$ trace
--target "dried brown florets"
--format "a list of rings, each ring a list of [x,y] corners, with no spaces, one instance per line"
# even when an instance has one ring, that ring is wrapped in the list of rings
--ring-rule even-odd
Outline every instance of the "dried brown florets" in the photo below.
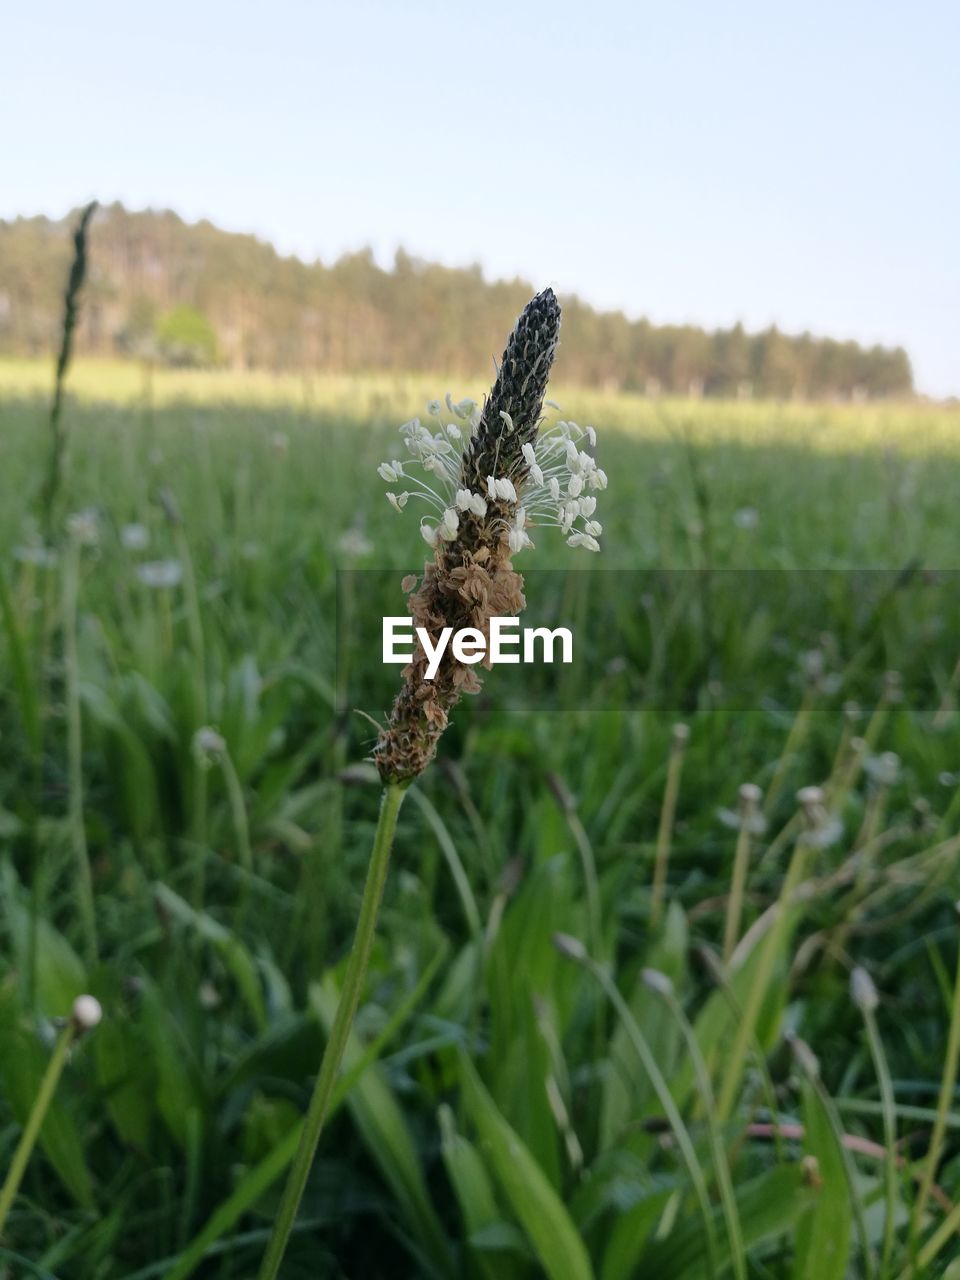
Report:
[[[462,455],[460,473],[463,487],[476,493],[489,492],[489,477],[510,479],[503,493],[490,493],[482,515],[470,509],[460,516],[455,537],[436,542],[434,560],[426,565],[422,583],[408,600],[415,627],[423,628],[435,644],[444,627],[477,629],[488,642],[491,617],[519,615],[524,606],[522,577],[512,567],[509,534],[519,508],[518,493],[529,471],[522,447],[535,441],[559,336],[560,306],[549,288],[529,302],[507,344],[494,386],[486,401],[479,422]],[[433,680],[425,680],[427,658],[419,643],[413,661],[403,670],[403,684],[373,754],[384,782],[409,782],[428,766],[452,709],[464,693],[477,693],[481,683],[476,668],[461,665],[446,651]]]

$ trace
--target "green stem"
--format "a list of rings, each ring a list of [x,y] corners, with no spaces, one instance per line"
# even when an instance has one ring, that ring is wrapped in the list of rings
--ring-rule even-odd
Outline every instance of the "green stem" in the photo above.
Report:
[[[687,737],[687,726],[675,725],[673,731],[667,774],[656,843],[654,871],[650,901],[649,926],[652,931],[659,926],[663,908],[673,829]]]
[[[789,731],[781,754],[776,764],[773,776],[768,786],[763,811],[768,815],[773,813],[775,805],[797,753],[806,740],[811,722],[811,714],[816,698],[815,688],[811,686],[806,690],[804,697]]]
[[[671,986],[658,987],[682,1033],[694,1070],[704,1112],[730,1246],[731,1262],[736,1280],[746,1280],[745,1255],[741,1224],[731,1177],[730,1166],[725,1149],[721,1129],[716,1119],[715,1102],[709,1073],[694,1030]]]
[[[915,1238],[922,1229],[923,1215],[942,1151],[944,1137],[955,1088],[960,1057],[960,954],[958,954],[958,964],[954,987],[948,1038],[935,1121],[920,1186],[914,1206],[912,1228]]]
[[[225,746],[219,760],[227,790],[240,864],[244,872],[241,882],[241,889],[237,912],[236,933],[240,935],[248,913],[250,886],[255,871],[242,783],[228,750]]]
[[[13,1203],[61,1075],[76,1032],[76,1023],[71,1019],[64,1028],[57,1042],[42,1080],[21,1138],[14,1155],[0,1194],[0,1237],[3,1232],[8,1214]]]
[[[259,1273],[259,1280],[276,1280],[312,1164],[362,990],[374,938],[377,918],[385,884],[397,821],[405,790],[400,784],[388,784],[384,788],[368,873],[363,893],[354,944],[349,958],[337,1012],[323,1055],[298,1147]]]
[[[888,1277],[894,1241],[897,1181],[896,1162],[896,1104],[889,1068],[873,1010],[868,1006],[863,1008],[863,1013],[869,1046],[878,1080],[881,1101],[885,1149],[884,1176],[884,1193],[885,1207],[883,1239],[880,1270],[881,1277]]]
[[[923,1274],[923,1269],[931,1264],[944,1246],[960,1229],[960,1204],[958,1202],[937,1229],[929,1238],[917,1254],[915,1265],[905,1268],[896,1280],[911,1280],[916,1274]],[[914,1268],[920,1268],[919,1272]]]
[[[193,663],[193,696],[194,732],[207,725],[208,715],[206,652],[200,600],[194,563],[185,530],[178,517],[173,526],[175,544],[183,575],[183,587],[186,618]],[[205,764],[195,752],[193,762],[192,832],[196,861],[193,904],[197,910],[202,909],[204,900],[208,835],[207,813],[208,803],[208,779]]]
[[[717,1121],[721,1126],[729,1119],[741,1081],[744,1065],[778,955],[787,935],[794,894],[802,878],[805,865],[805,845],[801,839],[795,847],[777,906],[777,913],[766,936],[758,942],[758,959],[743,1006],[742,1015],[735,1029],[733,1044],[727,1058],[727,1064],[717,1103]]]
[[[723,949],[723,961],[725,966],[729,964],[738,941],[750,851],[750,836],[748,816],[742,814],[736,844],[730,894],[728,900],[725,923]]]
[[[72,540],[66,552],[64,574],[64,616],[63,620],[68,742],[68,819],[78,878],[78,900],[85,939],[86,958],[89,965],[97,964],[98,948],[92,879],[85,829],[82,760],[82,725],[79,686],[80,682],[77,636],[78,584],[80,569],[80,547],[78,541]]]

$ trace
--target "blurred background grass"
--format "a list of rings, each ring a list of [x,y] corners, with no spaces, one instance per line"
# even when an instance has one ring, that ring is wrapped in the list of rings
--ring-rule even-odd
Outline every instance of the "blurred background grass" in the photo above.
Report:
[[[711,1231],[724,1266],[758,1277],[875,1275],[885,1231],[884,1110],[860,1015],[846,992],[851,965],[869,964],[883,995],[878,1018],[893,1079],[903,1160],[923,1158],[933,1121],[954,992],[958,723],[951,711],[956,634],[941,628],[929,659],[943,714],[885,700],[882,669],[869,706],[840,710],[845,690],[811,685],[801,703],[694,713],[674,815],[663,815],[673,716],[642,710],[515,712],[490,672],[481,698],[466,701],[406,808],[352,1060],[369,1055],[325,1135],[284,1276],[575,1275],[551,1258],[550,1235],[572,1230],[601,1276],[708,1275]],[[43,366],[6,362],[0,368],[4,460],[0,530],[8,604],[0,653],[0,821],[4,874],[2,1141],[11,1149],[43,1068],[51,1023],[82,989],[102,998],[105,1021],[76,1051],[6,1231],[8,1273],[83,1278],[253,1275],[335,998],[338,962],[351,934],[377,803],[362,763],[370,742],[379,653],[353,653],[349,701],[336,675],[337,569],[397,569],[423,562],[416,522],[387,506],[375,466],[395,453],[396,427],[447,388],[416,378],[264,378],[206,373],[157,372],[146,391],[134,368],[78,363],[71,382],[66,510],[90,512],[94,542],[44,550],[32,513],[48,446]],[[930,406],[684,402],[583,392],[556,389],[565,414],[598,426],[605,550],[576,568],[821,569],[957,565],[954,517],[960,413]],[[767,829],[754,835],[740,933],[777,900],[797,830],[795,790],[825,782],[839,826],[805,849],[804,896],[783,936],[753,930],[732,973],[732,1006],[698,956],[719,947],[729,903],[739,786],[747,781],[765,788]],[[738,1007],[760,974],[759,1056],[739,1063],[722,1135],[744,1241],[734,1250],[704,1103],[681,1027],[638,977],[643,964],[670,972],[717,1090],[726,1081]],[[707,1230],[656,1089],[632,1053],[629,1024],[550,942],[557,929],[585,940],[622,990],[685,1114],[716,1222]],[[908,1263],[913,1180],[901,1170],[895,1184],[896,1248],[884,1274]],[[785,1032],[810,1041],[838,1111],[828,1110],[792,1061]],[[570,567],[571,553],[545,530],[518,568]],[[655,855],[666,839],[668,912],[657,924],[650,891]],[[868,1146],[852,1182],[826,1115]],[[532,1161],[516,1186],[502,1162],[503,1124]],[[96,938],[85,933],[78,856],[89,858]],[[751,642],[729,592],[719,627],[731,645]],[[960,1188],[953,1136],[937,1178],[948,1206]],[[820,1236],[835,1242],[832,1271],[814,1268]],[[600,929],[587,911],[584,884],[597,875]],[[831,670],[848,658],[827,634],[819,645]],[[808,1127],[776,1143],[762,1128],[774,1122]],[[196,733],[213,726],[224,744],[204,754]],[[68,734],[75,705],[83,744],[78,765]],[[842,1205],[840,1225],[824,1217],[825,1195]],[[817,1155],[819,1185],[799,1161]],[[663,681],[687,678],[667,661]]]

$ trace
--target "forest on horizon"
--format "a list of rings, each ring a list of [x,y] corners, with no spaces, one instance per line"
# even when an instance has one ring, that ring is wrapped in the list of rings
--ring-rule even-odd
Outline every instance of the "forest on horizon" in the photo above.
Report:
[[[345,255],[330,265],[281,256],[272,245],[251,235],[227,232],[206,221],[191,225],[171,211],[132,212],[115,203],[98,211],[92,227],[89,277],[76,349],[82,354],[147,359],[175,365],[341,373],[380,371],[443,372],[468,378],[489,372],[494,336],[506,332],[534,288],[526,280],[488,281],[479,266],[452,269],[398,252],[390,271],[379,266],[369,248]],[[751,334],[741,326],[713,331],[690,325],[660,325],[594,309],[574,296],[563,296],[564,314],[561,378],[584,386],[656,394],[825,399],[904,397],[913,394],[913,373],[907,351],[805,334],[789,336],[775,327]],[[71,250],[73,215],[57,221],[42,216],[0,220],[0,355],[39,356],[54,350],[61,316],[63,287]]]

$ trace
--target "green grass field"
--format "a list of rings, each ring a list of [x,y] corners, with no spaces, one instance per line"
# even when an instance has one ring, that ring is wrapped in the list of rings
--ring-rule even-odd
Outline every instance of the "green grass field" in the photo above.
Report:
[[[833,1280],[960,1276],[960,1108],[957,1104],[960,716],[952,710],[960,634],[949,588],[918,611],[911,599],[882,617],[886,646],[863,665],[845,640],[858,609],[852,570],[960,570],[956,509],[960,462],[960,410],[908,405],[837,406],[651,401],[564,389],[551,389],[567,415],[598,427],[604,552],[573,554],[547,529],[517,569],[616,570],[615,629],[663,646],[658,678],[625,703],[582,688],[559,709],[532,711],[494,669],[481,696],[460,705],[434,764],[406,800],[366,993],[283,1273],[286,1277],[661,1280]],[[377,789],[364,762],[385,703],[379,653],[337,643],[337,570],[392,570],[394,575],[340,574],[340,615],[402,611],[401,575],[424,561],[415,517],[387,506],[376,464],[396,454],[396,427],[447,386],[408,378],[362,380],[156,373],[148,387],[137,367],[80,365],[72,372],[64,513],[95,512],[95,544],[63,537],[55,559],[42,550],[36,508],[48,452],[48,366],[1,362],[0,791],[0,1171],[9,1164],[52,1052],[56,1023],[82,990],[102,1000],[104,1021],[74,1048],[1,1238],[0,1276],[93,1280],[250,1280],[256,1273],[334,1009],[376,818]],[[727,569],[832,572],[841,585],[828,615],[754,627],[735,590],[717,588],[710,625],[712,661],[746,664],[765,695],[735,708],[716,698],[695,637],[673,631],[625,572],[657,568],[692,582]],[[893,652],[923,669],[924,696],[897,701],[880,659]],[[762,822],[736,823],[741,784],[760,785]],[[880,1000],[851,998],[851,971],[870,972]],[[556,933],[580,939],[590,958],[562,954]],[[691,726],[685,752],[670,746],[679,715]],[[801,677],[812,643],[827,675]],[[205,754],[195,736],[207,726],[223,739]],[[809,785],[824,787],[823,805],[795,799]]]

